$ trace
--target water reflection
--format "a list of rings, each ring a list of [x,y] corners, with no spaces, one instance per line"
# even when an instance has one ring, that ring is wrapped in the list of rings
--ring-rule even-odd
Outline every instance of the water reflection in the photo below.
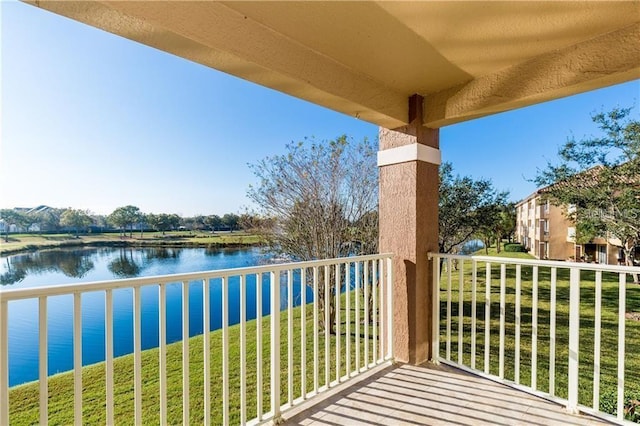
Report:
[[[19,269],[13,268],[8,257],[6,260],[6,271],[0,274],[0,285],[8,285],[16,283],[22,281],[26,277],[27,273],[24,269]]]
[[[145,251],[146,258],[150,260],[155,259],[179,259],[182,249],[178,248],[156,247],[151,248],[147,248]]]
[[[143,268],[135,261],[132,249],[121,248],[119,252],[119,256],[109,263],[108,266],[109,271],[119,278],[131,278],[139,276]]]
[[[59,273],[71,278],[83,278],[96,267],[96,262],[100,264],[105,256],[111,259],[107,264],[107,268],[116,278],[130,278],[140,276],[143,272],[155,259],[164,260],[178,260],[184,249],[163,247],[140,249],[124,248],[109,248],[56,249],[17,255],[4,258],[5,262],[0,269],[0,285],[6,286],[22,282],[28,275],[39,275]]]
[[[0,284],[5,285],[14,284],[23,280],[27,275],[60,272],[68,277],[75,278],[81,278],[94,268],[94,263],[92,257],[95,253],[95,249],[89,252],[81,249],[73,250],[55,250],[43,251],[21,255],[14,256],[6,258],[6,266],[5,270],[0,276]]]
[[[3,283],[14,284],[13,288],[43,287],[54,285],[111,280],[118,277],[166,275],[234,268],[262,263],[263,257],[259,249],[205,251],[205,248],[101,248],[63,249],[0,258],[0,276]],[[9,386],[17,385],[38,379],[39,349],[38,304],[38,299],[9,301]],[[52,374],[73,369],[73,333],[74,299],[71,295],[47,297],[48,374]],[[82,329],[82,364],[87,365],[105,360],[105,293],[101,291],[88,291],[81,295]],[[133,305],[133,291],[129,288],[113,290],[113,308],[114,356],[130,354],[134,348]],[[141,287],[142,349],[157,347],[159,341],[158,320],[159,309],[157,284]],[[181,319],[183,283],[171,283],[166,286],[166,322],[167,344],[184,338]],[[201,334],[206,327],[203,323],[203,281],[197,280],[189,284],[189,336]],[[222,322],[222,283],[220,279],[210,279],[208,283],[210,290],[210,313],[209,330],[220,329]],[[228,320],[230,325],[240,322],[240,276],[232,276],[226,282],[228,289]],[[254,319],[257,311],[256,289],[256,277],[250,274],[246,278],[246,320]],[[262,315],[270,313],[270,274],[262,276]],[[287,306],[287,288],[282,286],[280,306]],[[300,286],[296,281],[293,296],[295,306],[299,301]],[[85,275],[80,278],[70,278],[68,274]]]

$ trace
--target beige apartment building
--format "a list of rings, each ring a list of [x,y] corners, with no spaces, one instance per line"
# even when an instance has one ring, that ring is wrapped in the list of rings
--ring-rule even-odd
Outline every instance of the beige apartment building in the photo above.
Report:
[[[555,206],[548,201],[542,199],[540,191],[536,191],[516,205],[516,240],[529,250],[529,253],[539,259],[578,261],[594,262],[602,264],[617,264],[622,257],[620,240],[614,238],[596,238],[587,244],[577,244],[575,240],[575,228],[571,222],[566,216],[564,207]]]

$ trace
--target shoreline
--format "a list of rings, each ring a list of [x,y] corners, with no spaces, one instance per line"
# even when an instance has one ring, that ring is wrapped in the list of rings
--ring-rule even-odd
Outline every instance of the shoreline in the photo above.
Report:
[[[237,233],[207,236],[188,235],[155,237],[141,239],[100,234],[93,236],[84,235],[79,238],[69,237],[46,242],[47,236],[30,236],[22,239],[39,239],[31,244],[28,240],[18,247],[3,249],[3,245],[8,244],[3,241],[0,245],[0,256],[5,257],[19,254],[30,253],[41,250],[81,247],[155,247],[178,248],[243,248],[258,247],[263,245],[259,238],[252,234]]]

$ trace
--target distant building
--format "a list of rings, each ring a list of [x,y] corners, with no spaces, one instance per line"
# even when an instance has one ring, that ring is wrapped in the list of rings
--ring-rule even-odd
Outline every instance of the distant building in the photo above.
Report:
[[[0,220],[0,233],[7,232],[7,226],[9,233],[32,232],[42,232],[43,225],[39,223],[33,223],[26,227],[19,226],[16,224],[6,224],[4,220]],[[45,205],[40,205],[36,207],[17,207],[13,208],[14,211],[27,215],[31,214],[44,213],[50,210],[53,210],[53,208]]]
[[[516,240],[529,250],[530,254],[539,259],[580,261],[595,262],[603,264],[618,264],[623,257],[620,240],[616,238],[598,237],[586,244],[577,244],[575,239],[576,235],[575,225],[565,216],[565,209],[569,214],[574,206],[561,207],[552,205],[549,201],[543,201],[540,191],[536,191],[516,205]]]

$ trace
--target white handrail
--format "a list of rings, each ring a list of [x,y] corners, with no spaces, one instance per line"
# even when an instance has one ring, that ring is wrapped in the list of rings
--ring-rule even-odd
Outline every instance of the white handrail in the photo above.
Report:
[[[640,266],[633,266],[611,265],[577,262],[554,261],[544,260],[501,257],[478,255],[471,256],[464,255],[437,253],[428,253],[428,259],[431,260],[434,258],[443,259],[474,260],[478,262],[487,262],[499,264],[503,263],[507,264],[518,265],[542,266],[566,268],[577,267],[582,270],[610,272],[633,274],[640,274]]]
[[[429,253],[428,258],[433,261],[434,317],[433,324],[434,360],[456,366],[550,399],[566,405],[568,411],[575,412],[581,411],[600,416],[614,422],[624,422],[624,391],[629,379],[625,377],[625,339],[638,337],[625,334],[626,284],[628,275],[640,274],[640,267],[623,266],[485,256],[471,256]],[[609,382],[615,381],[616,399],[616,416],[601,411],[599,396],[603,372],[601,354],[603,314],[608,307],[608,317],[617,317],[617,357],[613,367],[609,365],[608,375],[612,368],[616,370],[616,377],[608,377]],[[585,386],[579,373],[585,354],[581,350],[581,321],[585,309],[595,309],[593,333],[588,331],[594,342],[594,349],[588,354],[594,357],[592,386]],[[603,273],[610,273],[618,284],[609,284],[617,293],[617,307],[602,303]],[[556,360],[567,368],[566,389],[556,389],[557,375],[562,369],[556,369]],[[476,339],[484,345],[484,369],[476,369],[475,361]],[[539,390],[538,369],[541,364],[547,364],[548,390]],[[582,287],[593,285],[594,299],[593,306],[585,306],[586,301],[581,299]],[[531,374],[530,378],[521,377],[521,368],[524,364],[522,354],[529,355]],[[469,337],[473,340],[470,345],[474,352],[470,357],[460,356],[461,347]],[[541,323],[538,315],[541,303],[548,305],[549,322]],[[457,294],[452,292],[454,261],[459,282]],[[500,335],[497,353],[493,352],[491,344],[496,332]],[[548,270],[549,278],[543,281],[539,280],[541,268]],[[522,313],[531,312],[531,322],[524,324]],[[452,359],[452,346],[458,345],[458,359]],[[592,388],[593,396],[587,403],[584,392]],[[465,263],[472,263],[471,274],[465,272]],[[477,297],[476,292],[485,292],[484,303]],[[596,272],[593,276],[581,276],[582,271]],[[455,316],[458,322],[457,331],[451,326]],[[568,283],[568,296],[564,296],[564,282]],[[513,349],[507,349],[506,338],[513,343]],[[521,344],[522,339],[530,340],[531,346]],[[497,303],[501,309],[496,319],[495,311]],[[522,385],[522,379],[528,380],[530,386]],[[477,309],[478,299],[485,309]],[[442,260],[446,271],[439,271]],[[499,288],[494,284],[497,276],[500,282]],[[470,322],[472,330],[462,327]],[[568,330],[568,336],[563,335],[561,330]],[[559,272],[566,271],[567,279]],[[511,275],[507,280],[507,266]],[[558,398],[558,392],[567,398]],[[479,271],[483,263],[485,272]],[[471,303],[471,309],[463,309]],[[531,331],[524,334],[525,327]],[[492,269],[492,264],[501,267]],[[523,299],[527,304],[523,310]],[[473,294],[468,296],[469,287]],[[441,339],[444,344],[441,352]],[[562,339],[556,334],[560,331]]]
[[[203,333],[202,362],[204,377],[203,389],[205,400],[201,407],[204,424],[209,424],[211,415],[221,413],[221,422],[226,425],[238,420],[241,424],[277,421],[282,413],[319,394],[373,368],[388,364],[393,358],[393,286],[392,256],[388,254],[372,255],[302,262],[87,283],[4,290],[0,291],[0,425],[10,424],[11,403],[8,377],[10,312],[13,302],[28,299],[36,299],[38,304],[40,423],[46,424],[48,419],[47,376],[47,299],[53,296],[73,295],[73,333],[74,423],[83,424],[82,339],[83,293],[103,292],[105,299],[105,405],[98,409],[104,410],[107,423],[114,423],[116,396],[114,392],[114,324],[117,308],[114,304],[114,290],[123,289],[133,290],[132,311],[134,384],[131,390],[134,409],[131,417],[138,425],[143,419],[142,347],[143,287],[157,288],[159,388],[157,413],[161,424],[170,422],[168,341],[168,303],[172,293],[168,289],[171,283],[181,286],[179,309],[181,313],[182,422],[189,422],[195,408],[191,406],[189,388],[191,379],[188,373],[194,348],[189,345],[190,311],[195,309],[189,304],[191,287],[202,290],[203,300],[201,307]],[[240,291],[239,314],[240,392],[239,413],[230,407],[232,378],[229,355],[230,347],[230,281],[238,278]],[[211,311],[218,308],[210,305],[212,280],[221,280],[222,318],[222,383],[218,383],[211,375],[209,324]],[[262,357],[265,343],[262,334],[262,292],[263,274],[269,274],[270,319],[270,412],[265,412],[262,401],[265,396]],[[247,324],[247,277],[256,278],[256,365],[248,365]],[[335,314],[332,318],[328,309],[323,312],[319,301],[322,295],[335,303]],[[220,390],[224,406],[211,408],[212,386]],[[257,385],[255,395],[256,412],[248,412],[249,401],[246,389]],[[325,384],[320,383],[320,352],[325,354]],[[299,314],[294,311],[294,285],[301,293]],[[313,351],[313,368],[307,368],[306,361],[309,350]],[[287,333],[286,350],[281,354],[281,333]],[[307,314],[306,302],[313,304],[312,321]],[[313,386],[307,386],[306,372],[313,375]],[[326,326],[322,335],[318,322],[322,317]],[[307,336],[313,341],[308,345],[306,329],[309,325],[314,331]],[[281,330],[281,315],[287,315],[286,326]],[[336,335],[329,332],[329,322],[335,323]],[[255,382],[247,384],[251,367]],[[281,383],[281,367],[288,370]],[[308,302],[305,291],[311,291],[313,296]],[[305,340],[298,345],[293,334]],[[364,331],[363,336],[350,336],[355,329],[356,335]],[[300,319],[294,328],[294,315]],[[300,352],[300,357],[294,357],[294,352]],[[353,304],[357,312],[352,315]],[[354,320],[356,324],[344,324]]]
[[[299,262],[265,265],[243,268],[236,268],[177,274],[114,280],[97,281],[88,283],[55,285],[46,287],[33,287],[17,289],[5,289],[0,287],[0,300],[14,300],[34,298],[42,296],[53,296],[111,289],[132,288],[161,283],[176,283],[186,281],[197,281],[205,278],[212,279],[221,278],[243,274],[247,275],[274,272],[281,272],[289,269],[310,268],[317,266],[334,265],[338,263],[361,261],[370,261],[393,256],[387,253],[353,257],[338,258]]]

